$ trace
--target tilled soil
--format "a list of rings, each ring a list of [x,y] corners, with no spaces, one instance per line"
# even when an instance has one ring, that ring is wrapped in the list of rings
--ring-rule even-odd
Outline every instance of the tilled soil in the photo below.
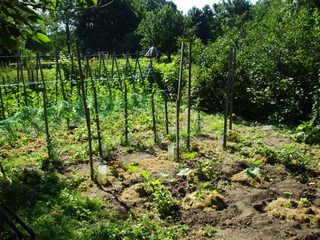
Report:
[[[241,161],[229,161],[216,163],[214,169],[216,174],[215,187],[219,185],[219,191],[225,202],[225,208],[217,210],[211,207],[186,209],[180,208],[179,218],[167,222],[176,225],[184,224],[190,226],[190,231],[184,239],[250,240],[320,240],[320,175],[316,172],[309,176],[302,177],[298,174],[291,173],[281,164],[272,165],[264,164],[259,166],[264,177],[262,181],[255,185],[234,181],[232,177],[248,168],[248,163]],[[177,174],[182,167],[188,166],[193,170],[194,164],[187,161],[179,163],[166,160],[166,152],[159,149],[153,154],[143,152],[119,155],[118,160],[121,165],[130,165],[137,166],[140,171],[147,171],[154,178],[162,178],[162,182],[169,188],[175,198],[182,201],[185,196],[197,188],[190,188],[190,180],[186,177],[178,177]],[[112,198],[112,193],[134,213],[149,212],[150,206],[148,200],[140,196],[137,190],[141,185],[143,180],[138,172],[129,172],[125,170],[120,171],[121,178],[112,183],[108,188],[108,193],[104,193],[91,185],[84,194],[90,197],[101,197],[107,200]],[[286,217],[286,212],[298,210],[298,202],[302,199],[308,199],[308,206],[303,208],[303,215],[295,217]],[[292,206],[279,208],[279,217],[276,209],[272,212],[267,209],[271,202],[276,202],[280,199],[285,199],[285,201],[292,202]],[[211,144],[211,150],[205,150],[203,155],[218,155],[214,149],[215,144]],[[214,229],[214,236],[206,234],[204,230],[207,226]],[[198,147],[204,148],[203,144],[213,139],[204,140],[202,136]],[[78,166],[82,174],[84,169]],[[89,175],[88,170],[85,174]]]

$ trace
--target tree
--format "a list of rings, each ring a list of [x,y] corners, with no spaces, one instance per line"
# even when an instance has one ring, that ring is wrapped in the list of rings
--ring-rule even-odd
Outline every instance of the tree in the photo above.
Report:
[[[14,53],[17,49],[19,45],[19,41],[22,39],[28,39],[40,43],[46,43],[50,41],[48,37],[40,30],[39,25],[41,22],[41,18],[38,12],[46,7],[51,5],[54,2],[50,0],[37,1],[35,0],[18,0],[14,1],[10,0],[1,0],[0,3],[0,52]]]
[[[127,1],[121,0],[112,2],[108,7],[99,7],[99,6],[86,9],[79,15],[77,27],[77,35],[80,41],[82,49],[92,53],[99,51],[120,52],[129,51],[131,52],[137,50],[138,40],[134,33],[139,23],[139,19]],[[103,5],[111,1],[101,1],[102,6]]]
[[[253,120],[266,121],[277,123],[296,124],[311,117],[313,105],[318,107],[315,97],[319,88],[319,70],[320,48],[318,41],[320,34],[320,10],[311,6],[302,6],[297,9],[290,1],[267,0],[257,3],[251,10],[251,20],[242,26],[242,31],[238,32],[238,26],[231,28],[215,41],[201,49],[200,55],[195,58],[197,64],[201,66],[201,70],[196,74],[198,95],[201,96],[201,107],[210,111],[221,111],[223,94],[221,90],[227,79],[227,54],[236,41],[240,47],[237,51],[237,67],[236,72],[237,80],[234,87],[235,105],[235,113],[245,118]]]
[[[210,7],[211,6],[206,5],[202,10],[198,8],[194,7],[193,8],[189,10],[188,15],[191,19],[192,26],[190,27],[194,27],[194,32],[197,37],[201,39],[203,43],[207,43],[208,41],[212,39],[213,35],[211,29],[212,27],[213,13]]]
[[[213,20],[212,27],[213,31],[214,39],[216,39],[220,36],[222,36],[227,29],[235,27],[239,29],[242,27],[245,22],[249,21],[250,17],[250,13],[251,5],[250,1],[246,0],[224,0],[221,2],[213,5]]]
[[[184,18],[181,12],[178,11],[176,7],[173,3],[168,3],[163,6],[160,10],[147,12],[145,18],[141,22],[138,28],[138,34],[142,37],[141,44],[145,50],[146,49],[152,46],[157,47],[168,56],[168,60],[171,61],[171,57],[172,53],[176,50],[178,37],[182,35],[184,31]]]

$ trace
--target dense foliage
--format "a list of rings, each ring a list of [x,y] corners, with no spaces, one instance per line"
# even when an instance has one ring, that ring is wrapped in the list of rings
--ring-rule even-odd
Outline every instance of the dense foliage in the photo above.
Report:
[[[227,28],[223,36],[201,49],[201,55],[197,57],[197,62],[202,68],[198,75],[199,94],[202,98],[202,105],[209,110],[222,110],[224,83],[227,77],[227,58],[230,47],[236,46],[238,50],[237,59],[237,79],[235,84],[236,112],[246,118],[261,120],[269,120],[279,123],[296,123],[301,120],[311,117],[314,100],[313,96],[319,88],[318,73],[320,56],[318,42],[320,31],[319,12],[318,8],[311,8],[305,5],[297,7],[288,1],[274,1],[270,0],[257,3],[250,11],[251,20],[240,29],[236,28]]]

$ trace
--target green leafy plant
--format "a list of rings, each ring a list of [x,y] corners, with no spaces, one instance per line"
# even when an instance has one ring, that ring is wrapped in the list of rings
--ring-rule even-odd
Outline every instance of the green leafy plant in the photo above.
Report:
[[[151,198],[153,202],[154,207],[158,210],[159,213],[161,218],[176,217],[179,213],[179,208],[177,200],[173,198],[173,197],[170,191],[163,185],[158,180],[154,180],[152,181],[146,182],[144,186],[144,190],[145,194]]]
[[[320,142],[320,126],[316,124],[314,120],[309,120],[311,121],[307,121],[299,125],[296,130],[297,130],[296,139],[299,142],[304,142],[308,144],[319,144]]]
[[[204,159],[202,159],[197,162],[196,174],[201,181],[211,181],[215,179],[216,179],[216,174],[214,170],[214,160]]]

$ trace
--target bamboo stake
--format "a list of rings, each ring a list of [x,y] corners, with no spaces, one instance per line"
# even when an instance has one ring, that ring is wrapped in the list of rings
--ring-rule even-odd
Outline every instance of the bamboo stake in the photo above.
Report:
[[[233,128],[233,110],[234,92],[234,84],[235,78],[236,60],[236,49],[234,48],[231,49],[232,53],[231,71],[230,80],[230,98],[229,115],[229,129],[232,130]]]
[[[77,56],[79,71],[80,82],[80,86],[82,94],[82,101],[85,114],[87,129],[88,135],[89,155],[90,172],[91,180],[94,181],[95,181],[94,170],[93,161],[92,142],[91,128],[90,111],[87,105],[86,92],[84,82],[84,75],[83,75],[81,62],[80,51],[78,44],[77,45]]]
[[[224,122],[223,141],[223,149],[226,150],[227,146],[227,142],[228,126],[228,122],[230,114],[230,89],[232,70],[232,57],[233,53],[232,49],[231,49],[228,56],[228,72],[227,81],[225,87],[225,105],[224,118]]]
[[[190,153],[190,141],[191,123],[191,90],[192,68],[192,44],[190,41],[189,46],[189,64],[188,68],[189,72],[188,77],[188,108],[187,125],[187,148]]]
[[[94,100],[95,118],[96,127],[98,140],[98,145],[100,159],[101,158],[103,157],[102,146],[101,136],[100,125],[99,112],[99,108],[97,96],[97,91],[95,83],[93,77],[91,69],[88,58],[87,59],[87,66],[89,75],[91,82],[91,86],[93,93]]]
[[[106,56],[103,56],[102,61],[103,66],[105,73],[107,79],[110,79],[110,74],[108,72],[108,59],[107,57],[105,62],[104,57]],[[110,82],[108,81],[106,81],[106,83],[108,90],[109,97],[111,102],[111,106],[113,107],[113,96]],[[112,74],[111,77],[112,79]]]
[[[25,81],[24,76],[23,65],[20,61],[20,73],[21,71],[20,75],[23,86],[24,103],[25,106],[28,106],[28,98],[27,94]]]
[[[153,75],[153,61],[151,57],[150,60],[150,70],[151,76],[149,73],[149,78],[152,78],[150,79],[151,85],[151,101],[152,119],[152,128],[154,135],[154,143],[156,144],[158,143],[157,130],[156,122],[155,109],[155,100],[154,102],[155,95],[155,91]]]
[[[62,77],[59,61],[59,54],[57,51],[56,55],[56,59],[55,57],[56,63],[56,67],[57,83],[59,78],[61,90],[63,101],[68,102],[68,100],[65,90],[64,83]],[[67,129],[70,129],[70,119],[67,117],[66,119]]]
[[[152,126],[154,134],[154,143],[157,144],[158,142],[157,129],[156,122],[155,105],[155,90],[153,86],[152,87],[151,101],[152,113]]]
[[[0,116],[0,120],[4,120],[5,118],[5,109],[3,97],[2,91],[2,87],[0,87],[0,105],[1,109],[0,114],[1,114]],[[2,78],[4,78],[3,76]]]
[[[166,93],[164,93],[164,104],[165,120],[165,126],[166,134],[169,135],[169,124],[168,109],[168,94]]]
[[[47,146],[47,151],[49,159],[50,160],[54,160],[53,152],[53,148],[52,144],[51,137],[49,129],[48,112],[48,100],[47,95],[46,84],[44,78],[43,69],[42,71],[41,61],[39,55],[37,57],[37,63],[40,71],[40,75],[43,89],[42,88],[43,104],[44,117],[45,125],[46,140]]]
[[[181,92],[181,84],[183,76],[183,67],[184,49],[184,44],[182,41],[181,46],[180,65],[179,76],[177,93],[176,106],[176,146],[177,156],[177,160],[180,161],[180,110]]]
[[[18,104],[18,109],[20,106],[20,95],[19,97],[20,90],[19,86],[20,80],[20,73],[19,69],[20,65],[20,57],[18,57],[17,62],[17,70],[16,68],[17,74],[17,83],[18,83],[16,92],[16,96]]]

